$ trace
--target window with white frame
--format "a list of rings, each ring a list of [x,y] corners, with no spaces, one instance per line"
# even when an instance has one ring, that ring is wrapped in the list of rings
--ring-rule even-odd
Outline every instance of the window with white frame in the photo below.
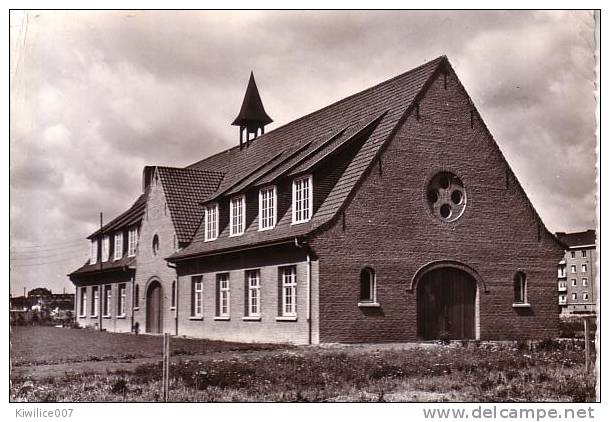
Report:
[[[588,278],[583,278],[582,281],[582,285],[584,286],[588,286]]]
[[[108,261],[109,257],[110,243],[110,236],[105,234],[102,238],[102,247],[101,258],[102,262],[104,262]]]
[[[581,257],[583,257],[583,258],[587,256],[587,251],[583,249],[581,252]]]
[[[114,260],[119,260],[122,258],[123,250],[123,233],[121,232],[116,232],[114,236]]]
[[[526,275],[522,271],[518,271],[514,276],[513,281],[514,299],[514,303],[521,304],[527,304],[527,286]]]
[[[228,273],[217,274],[217,292],[216,296],[217,300],[216,307],[216,317],[230,317],[230,281]]]
[[[217,239],[218,235],[218,221],[219,217],[218,212],[218,204],[214,204],[206,206],[205,211],[205,227],[204,225],[205,241]]]
[[[576,253],[575,251],[571,251],[571,258],[575,258],[576,257]]]
[[[241,195],[230,199],[230,236],[235,236],[243,234],[245,226],[245,196]]]
[[[265,230],[272,229],[276,223],[277,204],[276,203],[276,186],[264,188],[259,191],[259,230]]]
[[[191,280],[191,317],[202,317],[203,313],[203,287],[202,276],[194,276]]]
[[[94,264],[97,262],[98,250],[98,243],[97,239],[93,239],[91,240],[90,259],[90,264]]]
[[[582,272],[587,272],[587,264],[582,264],[581,267]]]
[[[558,277],[566,277],[566,266],[560,264],[558,267]]]
[[[576,273],[576,265],[571,265],[571,273]]]
[[[376,280],[375,273],[373,269],[369,267],[366,267],[361,270],[360,275],[360,302],[367,302],[376,303]]]
[[[138,231],[137,227],[132,227],[134,228],[129,229],[128,236],[128,256],[134,256],[136,255],[137,247],[137,243]]]
[[[583,300],[589,300],[589,293],[587,292],[583,292]]]
[[[80,306],[80,316],[84,316],[86,315],[87,303],[87,288],[85,287],[81,287]]]
[[[576,284],[576,279],[571,279],[571,286],[576,286],[577,282]]]
[[[91,315],[92,317],[96,317],[98,316],[99,306],[99,290],[98,286],[92,286],[92,296],[91,311]]]
[[[573,300],[577,300],[577,293],[572,293],[572,298]]]
[[[280,268],[281,292],[281,310],[282,316],[296,316],[297,314],[296,304],[297,296],[297,288],[296,267],[292,266]]]
[[[122,283],[118,285],[118,301],[117,308],[118,316],[125,316],[126,314],[126,287],[125,283]]]
[[[309,221],[311,217],[313,209],[313,190],[312,175],[293,180],[292,195],[292,223],[295,224]]]
[[[560,282],[559,280],[558,286],[560,289],[564,289],[568,287],[567,286],[565,280],[561,280]]]
[[[260,296],[260,270],[251,270],[246,272],[247,294],[247,307],[246,305],[247,316],[254,317],[259,317],[261,313],[260,304],[261,299]]]
[[[104,288],[103,315],[106,316],[110,316],[111,314],[112,289],[112,285],[105,285]]]

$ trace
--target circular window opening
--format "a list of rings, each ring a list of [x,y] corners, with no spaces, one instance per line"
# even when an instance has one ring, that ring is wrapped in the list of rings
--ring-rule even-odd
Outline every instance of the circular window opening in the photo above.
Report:
[[[159,247],[159,238],[157,234],[155,234],[153,238],[152,245],[152,250],[154,255],[156,255],[158,253]]]
[[[443,221],[455,221],[463,214],[466,204],[466,193],[461,179],[455,175],[449,172],[440,172],[431,179],[427,188],[427,199],[429,207],[432,213]]]

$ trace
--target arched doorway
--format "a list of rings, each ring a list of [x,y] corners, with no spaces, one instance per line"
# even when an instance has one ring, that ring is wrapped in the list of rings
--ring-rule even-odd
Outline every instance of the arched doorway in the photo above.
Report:
[[[161,315],[162,305],[162,291],[161,284],[156,279],[149,284],[146,295],[146,333],[162,333],[162,319]]]
[[[430,340],[442,338],[453,339],[476,339],[476,310],[477,282],[467,273],[457,268],[441,267],[432,270],[424,274],[417,284],[417,313],[418,337],[425,340]]]

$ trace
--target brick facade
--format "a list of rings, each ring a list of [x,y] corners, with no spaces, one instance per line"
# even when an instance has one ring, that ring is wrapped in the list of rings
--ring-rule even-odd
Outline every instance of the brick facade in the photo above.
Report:
[[[396,341],[417,339],[416,294],[409,286],[419,269],[434,261],[457,261],[473,269],[484,282],[478,289],[480,339],[544,338],[556,336],[558,328],[556,294],[555,265],[562,252],[553,237],[545,230],[490,135],[475,112],[471,123],[471,102],[454,74],[449,73],[446,83],[442,74],[435,80],[419,104],[419,118],[412,112],[374,165],[339,221],[329,230],[317,236],[311,243],[320,258],[320,342]],[[445,223],[431,214],[426,199],[426,184],[438,171],[449,170],[462,179],[467,193],[467,204],[464,214],[455,222]],[[367,265],[376,270],[379,308],[358,308],[359,271]],[[526,273],[530,308],[513,308],[513,276],[519,269]]]

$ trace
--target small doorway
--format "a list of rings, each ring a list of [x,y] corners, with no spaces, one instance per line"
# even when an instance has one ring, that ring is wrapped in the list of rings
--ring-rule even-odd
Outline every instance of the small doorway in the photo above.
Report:
[[[162,304],[162,291],[161,284],[156,280],[151,282],[148,288],[146,296],[146,333],[162,333],[162,320],[161,316]]]
[[[423,275],[417,287],[418,337],[424,340],[447,339],[476,339],[475,321],[477,286],[476,282],[470,275],[463,271],[455,268],[438,268]]]

